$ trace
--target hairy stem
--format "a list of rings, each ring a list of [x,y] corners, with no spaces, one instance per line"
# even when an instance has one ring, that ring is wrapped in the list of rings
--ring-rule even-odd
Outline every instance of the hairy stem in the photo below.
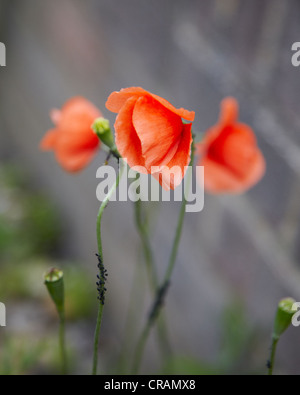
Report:
[[[148,231],[146,222],[142,215],[142,203],[140,199],[134,203],[135,213],[135,221],[138,232],[142,243],[143,253],[146,265],[147,272],[151,289],[151,290],[155,292],[158,286],[158,278],[155,265],[152,251],[149,239]]]
[[[99,210],[97,218],[97,233],[98,255],[98,259],[100,263],[99,267],[100,271],[100,277],[102,276],[101,269],[101,264],[103,268],[103,251],[101,231],[101,222],[103,213],[109,202],[113,194],[117,188],[119,184],[122,174],[124,168],[121,164],[118,175],[115,182],[109,191],[102,203]],[[98,354],[100,333],[103,314],[104,306],[104,300],[100,300],[98,313],[96,326],[94,340],[94,344],[93,365],[92,374],[97,376],[98,358]]]
[[[273,336],[272,339],[272,343],[271,347],[270,358],[268,362],[268,375],[271,376],[273,375],[273,368],[274,368],[276,352],[279,339],[278,338]]]
[[[59,331],[59,337],[60,349],[62,365],[62,373],[63,375],[67,375],[68,373],[68,368],[67,357],[65,339],[65,313],[63,312],[62,311],[59,315],[60,322]]]

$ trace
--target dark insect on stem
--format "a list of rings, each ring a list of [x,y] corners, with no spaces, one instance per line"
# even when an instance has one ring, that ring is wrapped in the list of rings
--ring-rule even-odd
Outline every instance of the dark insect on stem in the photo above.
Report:
[[[161,307],[163,306],[165,297],[168,290],[170,286],[170,282],[166,282],[158,291],[157,296],[149,315],[149,321],[153,323],[159,315]]]
[[[107,271],[104,266],[103,261],[100,255],[98,254],[96,254],[98,261],[98,266],[100,274],[97,275],[97,279],[100,280],[96,282],[98,294],[98,299],[103,306],[105,303],[105,294],[107,290],[106,286],[105,288],[106,281],[108,276]]]

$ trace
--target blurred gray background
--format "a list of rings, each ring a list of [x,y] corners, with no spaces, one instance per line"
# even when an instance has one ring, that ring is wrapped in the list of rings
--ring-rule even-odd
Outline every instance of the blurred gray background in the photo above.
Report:
[[[253,126],[267,161],[267,174],[261,183],[245,195],[238,197],[206,196],[204,212],[197,214],[188,214],[175,273],[166,305],[173,348],[178,354],[194,356],[209,363],[217,363],[224,346],[222,319],[224,310],[234,303],[241,303],[248,324],[259,330],[259,335],[244,357],[244,369],[263,369],[268,355],[269,338],[277,303],[282,297],[291,296],[300,301],[299,234],[300,206],[300,69],[291,65],[291,45],[300,39],[300,2],[296,0],[153,0],[149,1],[135,0],[1,0],[0,5],[0,40],[7,45],[7,68],[0,68],[0,160],[18,163],[30,176],[32,187],[47,194],[55,203],[64,222],[64,257],[77,259],[94,274],[97,270],[94,255],[96,250],[95,221],[99,203],[96,199],[96,171],[106,158],[103,153],[80,175],[74,177],[64,173],[55,162],[53,155],[40,152],[37,146],[44,133],[52,127],[48,111],[75,95],[83,95],[95,103],[113,123],[115,116],[105,109],[105,100],[112,91],[131,86],[140,86],[164,97],[177,106],[196,111],[195,131],[203,132],[217,121],[220,100],[232,94],[240,101],[241,119]],[[105,259],[109,274],[109,289],[102,337],[104,358],[117,353],[123,340],[124,323],[137,261],[141,261],[138,236],[133,225],[132,203],[111,203],[104,216],[103,230]],[[153,226],[153,244],[159,269],[163,273],[168,257],[179,208],[178,203],[162,203]],[[282,339],[278,352],[278,371],[296,374],[300,372],[300,329],[292,328]],[[157,349],[148,346],[145,371],[153,371],[157,360]],[[135,325],[138,331],[145,318],[145,312],[136,318]],[[144,301],[144,312],[149,308],[149,298]],[[243,365],[238,365],[235,372],[243,372]]]

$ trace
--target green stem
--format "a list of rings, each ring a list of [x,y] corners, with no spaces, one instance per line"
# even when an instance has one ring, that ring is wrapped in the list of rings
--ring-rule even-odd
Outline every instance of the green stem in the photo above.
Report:
[[[274,337],[273,335],[272,340],[271,351],[270,355],[270,359],[268,363],[268,375],[271,376],[273,375],[273,368],[274,368],[276,352],[279,339],[278,337]]]
[[[100,207],[97,218],[97,236],[98,252],[99,258],[103,263],[103,250],[101,232],[101,222],[103,213],[109,202],[113,194],[117,188],[119,184],[123,171],[124,167],[122,165],[121,167],[115,182],[103,201]],[[103,314],[104,306],[100,300],[95,332],[94,341],[93,367],[92,374],[97,376],[98,356],[99,342],[101,326]]]
[[[63,312],[62,311],[59,315],[60,320],[59,335],[60,351],[61,355],[62,367],[62,373],[63,375],[67,375],[68,373],[68,368],[67,357],[65,341],[65,313]]]
[[[150,287],[154,297],[157,293],[159,288],[159,283],[155,265],[151,246],[149,238],[149,234],[147,225],[147,221],[143,218],[142,211],[142,203],[140,199],[135,202],[135,220],[137,229],[141,239],[144,257],[150,286]],[[170,355],[171,351],[171,347],[170,345],[165,317],[162,316],[158,323],[158,338],[160,345],[160,349],[163,355]]]
[[[92,375],[97,375],[98,359],[99,340],[103,314],[104,305],[100,303],[99,306],[98,312],[97,321],[95,332],[94,345],[93,364],[93,368]]]
[[[118,361],[116,367],[115,374],[120,375],[129,374],[128,369],[128,355],[132,347],[137,334],[136,331],[136,326],[137,316],[141,310],[141,306],[143,305],[145,293],[144,292],[144,273],[142,270],[142,265],[140,265],[138,260],[133,275],[129,305],[127,313],[125,325],[123,333],[123,340],[121,344],[121,350]]]
[[[185,194],[184,193],[183,201],[181,207],[177,226],[169,262],[164,278],[162,286],[158,289],[153,305],[152,309],[145,326],[139,339],[137,345],[134,356],[132,373],[136,375],[139,371],[144,353],[145,347],[152,327],[158,319],[162,309],[164,300],[168,291],[169,286],[170,282],[174,269],[182,233],[187,201]],[[191,167],[190,172],[187,179],[186,192],[189,189],[191,180],[192,172],[192,168],[194,161],[194,144],[192,144],[192,150],[190,166]]]
[[[150,285],[152,291],[156,292],[158,285],[158,278],[156,270],[148,233],[146,222],[142,216],[142,209],[141,207],[142,203],[140,199],[134,203],[135,211],[135,220],[137,229],[142,243],[143,251],[144,256]]]
[[[139,372],[140,367],[144,352],[147,341],[150,334],[151,328],[153,324],[154,323],[149,320],[148,320],[141,334],[136,347],[133,363],[132,370],[132,374],[136,376]]]

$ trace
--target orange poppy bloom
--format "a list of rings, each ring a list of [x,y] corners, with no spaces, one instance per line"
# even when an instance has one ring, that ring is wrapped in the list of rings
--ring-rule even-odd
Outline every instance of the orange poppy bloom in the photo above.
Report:
[[[100,143],[98,138],[94,133],[91,128],[93,121],[97,118],[102,116],[101,112],[91,103],[83,97],[75,97],[66,102],[61,110],[52,110],[51,114],[51,118],[56,127],[49,131],[42,140],[40,146],[41,150],[54,150],[58,162],[67,172],[77,172],[83,169],[92,161],[98,150]]]
[[[113,92],[109,97],[107,101],[106,106],[109,110],[118,114],[115,124],[116,145],[121,155],[127,162],[130,167],[143,167],[140,171],[147,174],[151,174],[157,178],[165,189],[174,189],[180,184],[185,174],[185,167],[189,165],[190,159],[192,138],[191,125],[183,123],[182,118],[192,122],[196,114],[182,108],[177,109],[166,100],[139,87],[133,87],[124,89],[119,92]],[[170,176],[170,170],[175,173]]]
[[[220,118],[217,124],[207,131],[204,141],[197,146],[198,152],[201,156],[199,166],[205,166],[205,188],[207,192],[216,194],[223,193],[242,193],[258,183],[265,173],[265,160],[257,145],[256,138],[253,131],[248,125],[238,122],[238,115],[239,109],[238,102],[233,98],[229,97],[222,100]]]

